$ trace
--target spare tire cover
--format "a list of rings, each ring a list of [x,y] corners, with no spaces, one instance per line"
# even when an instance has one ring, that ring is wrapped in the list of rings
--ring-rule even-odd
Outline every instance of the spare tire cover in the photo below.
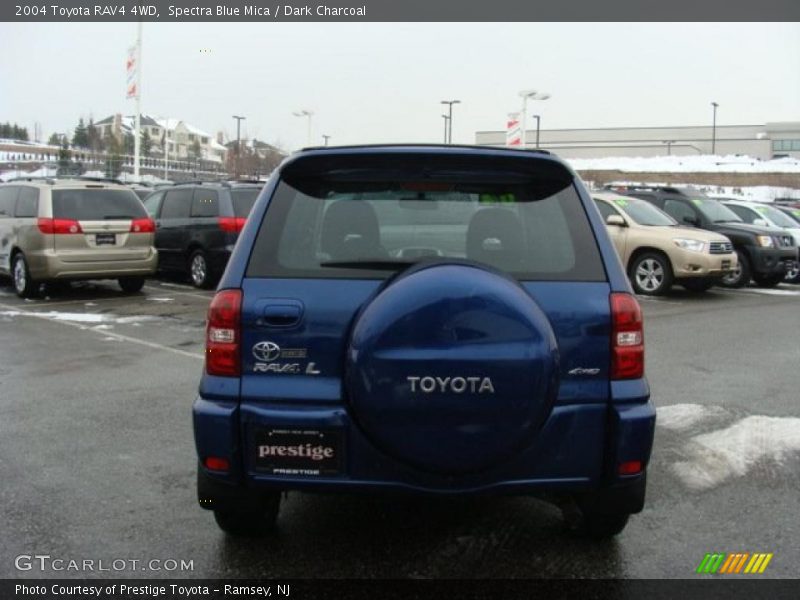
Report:
[[[389,281],[362,310],[354,322],[346,355],[345,386],[354,419],[373,444],[396,459],[420,469],[436,473],[459,474],[489,469],[529,445],[552,408],[558,389],[558,356],[556,339],[548,319],[530,295],[516,281],[488,267],[470,262],[421,264],[411,268]]]

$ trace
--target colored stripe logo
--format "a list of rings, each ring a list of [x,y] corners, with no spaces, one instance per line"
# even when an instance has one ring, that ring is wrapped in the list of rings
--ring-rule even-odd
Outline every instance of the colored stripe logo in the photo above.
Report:
[[[753,553],[742,552],[738,553],[707,553],[696,569],[696,573],[701,574],[759,574],[764,573],[773,556],[773,553]]]

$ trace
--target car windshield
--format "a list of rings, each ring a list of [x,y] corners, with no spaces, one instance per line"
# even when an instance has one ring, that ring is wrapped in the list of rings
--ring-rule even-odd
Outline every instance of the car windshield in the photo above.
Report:
[[[640,225],[647,226],[673,226],[677,225],[677,221],[653,205],[646,201],[634,198],[618,198],[613,201],[622,210],[635,222]]]
[[[236,217],[247,217],[255,202],[261,189],[253,188],[249,188],[247,189],[235,189],[231,191],[234,212]]]
[[[706,198],[692,198],[692,203],[710,220],[715,223],[736,222],[743,222],[741,218],[735,213],[717,200]]]
[[[771,206],[756,206],[755,210],[778,226],[785,228],[797,228],[798,224],[781,211]]]
[[[426,164],[427,178],[350,169],[340,171],[346,180],[327,181],[305,176],[281,182],[274,194],[256,242],[248,272],[249,276],[384,278],[416,261],[441,259],[472,260],[488,264],[523,279],[539,279],[601,281],[604,276],[599,251],[579,197],[571,180],[541,181],[529,173],[515,174],[445,171],[437,181],[435,164]]]
[[[81,220],[101,220],[147,218],[147,214],[142,203],[134,192],[130,190],[95,188],[53,190],[52,195],[54,218]]]

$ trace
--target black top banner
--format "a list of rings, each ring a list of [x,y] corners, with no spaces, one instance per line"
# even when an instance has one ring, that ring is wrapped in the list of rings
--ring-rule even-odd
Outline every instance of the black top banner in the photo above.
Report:
[[[0,21],[37,22],[75,21],[80,22],[221,22],[444,22],[598,22],[677,21],[689,22],[782,21],[800,21],[800,0],[628,0],[287,0],[52,0],[9,0],[0,3]]]

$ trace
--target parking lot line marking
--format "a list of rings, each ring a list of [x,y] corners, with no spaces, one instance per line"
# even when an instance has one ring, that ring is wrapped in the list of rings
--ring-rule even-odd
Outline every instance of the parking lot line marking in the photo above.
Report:
[[[0,304],[0,308],[4,308],[23,316],[33,317],[50,322],[54,322],[62,324],[86,331],[90,331],[105,337],[113,337],[121,341],[126,341],[150,348],[167,351],[176,354],[194,359],[204,360],[204,355],[190,352],[141,339],[105,330],[95,330],[93,327],[70,321],[53,319],[48,315],[26,310],[22,310],[18,307],[10,305]]]

